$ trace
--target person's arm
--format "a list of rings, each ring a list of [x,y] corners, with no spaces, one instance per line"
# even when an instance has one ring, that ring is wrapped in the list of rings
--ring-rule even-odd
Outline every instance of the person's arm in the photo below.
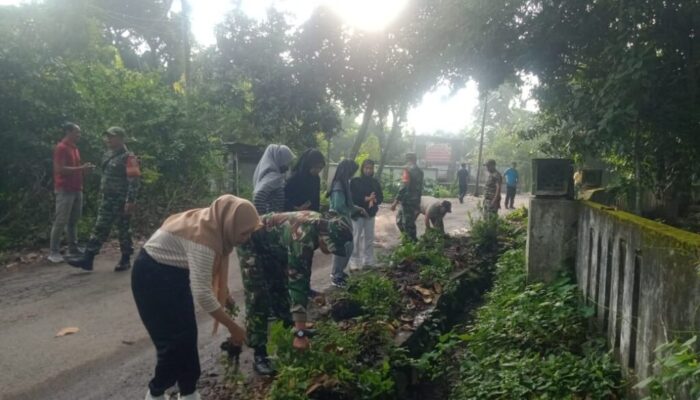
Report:
[[[346,197],[345,193],[341,190],[332,190],[330,198],[330,206],[329,204],[330,209],[335,211],[341,214],[348,215],[351,213],[354,208],[346,203]]]
[[[497,177],[496,187],[496,191],[494,195],[494,197],[492,201],[492,206],[494,207],[500,204],[500,200],[502,187],[502,178],[499,173]]]
[[[408,192],[408,187],[410,183],[410,174],[408,169],[404,169],[402,176],[402,181],[401,186],[391,207],[392,211],[396,209],[396,206],[404,200]]]
[[[268,213],[268,202],[269,194],[264,190],[257,190],[259,191],[254,191],[253,196],[253,203],[257,211],[260,215]]]
[[[245,339],[245,331],[239,326],[235,322],[225,311],[223,307],[216,298],[213,291],[212,284],[212,280],[215,257],[213,251],[206,250],[202,249],[200,245],[193,244],[186,249],[190,276],[190,286],[193,298],[202,309],[213,317],[219,323],[227,327],[231,336],[231,340],[234,344],[238,345],[242,344]]]
[[[127,191],[125,209],[125,214],[132,214],[140,185],[140,180],[141,174],[138,159],[133,154],[128,156],[127,157],[126,164],[127,186]]]
[[[56,149],[53,161],[53,167],[55,171],[59,174],[64,176],[69,175],[77,171],[83,171],[91,169],[95,166],[90,163],[85,163],[79,166],[70,166],[66,165],[66,156],[65,152]]]

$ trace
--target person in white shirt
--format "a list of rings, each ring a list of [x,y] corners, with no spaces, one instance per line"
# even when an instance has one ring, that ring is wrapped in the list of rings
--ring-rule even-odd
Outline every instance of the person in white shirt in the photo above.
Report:
[[[231,195],[224,195],[215,200],[209,207],[191,210],[170,216],[144,245],[135,262],[132,277],[132,290],[139,314],[156,348],[157,360],[154,378],[150,381],[146,399],[165,399],[164,391],[176,383],[180,390],[180,399],[195,400],[200,398],[195,388],[200,375],[200,367],[197,346],[197,328],[194,306],[194,301],[215,319],[214,333],[219,323],[229,329],[231,343],[241,346],[247,333],[225,312],[224,307],[231,300],[228,288],[228,258],[234,247],[248,241],[252,233],[261,227],[260,219],[252,203]]]

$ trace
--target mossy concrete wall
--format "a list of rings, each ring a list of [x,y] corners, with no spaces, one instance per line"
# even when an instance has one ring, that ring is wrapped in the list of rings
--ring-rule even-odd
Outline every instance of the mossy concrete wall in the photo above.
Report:
[[[595,203],[583,201],[580,206],[578,221],[578,242],[576,260],[576,273],[579,285],[587,301],[595,310],[596,328],[605,334],[614,353],[624,368],[630,381],[641,380],[653,374],[654,348],[676,338],[686,338],[700,332],[700,235],[684,231],[627,213],[610,209]]]

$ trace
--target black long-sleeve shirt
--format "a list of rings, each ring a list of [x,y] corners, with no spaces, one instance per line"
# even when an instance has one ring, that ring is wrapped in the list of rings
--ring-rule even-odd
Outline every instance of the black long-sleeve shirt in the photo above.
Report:
[[[373,177],[365,176],[356,177],[351,180],[351,191],[353,199],[353,203],[357,206],[362,207],[367,212],[370,217],[376,216],[379,206],[383,201],[383,195],[381,185],[378,180]],[[369,207],[369,205],[364,199],[372,193],[375,192],[377,201],[373,207]]]

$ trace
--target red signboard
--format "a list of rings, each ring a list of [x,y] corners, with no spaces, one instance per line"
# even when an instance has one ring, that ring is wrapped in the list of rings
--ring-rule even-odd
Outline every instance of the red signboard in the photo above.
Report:
[[[443,143],[438,144],[431,144],[426,146],[426,155],[425,159],[426,163],[433,165],[450,165],[452,157],[452,150],[449,144]]]

